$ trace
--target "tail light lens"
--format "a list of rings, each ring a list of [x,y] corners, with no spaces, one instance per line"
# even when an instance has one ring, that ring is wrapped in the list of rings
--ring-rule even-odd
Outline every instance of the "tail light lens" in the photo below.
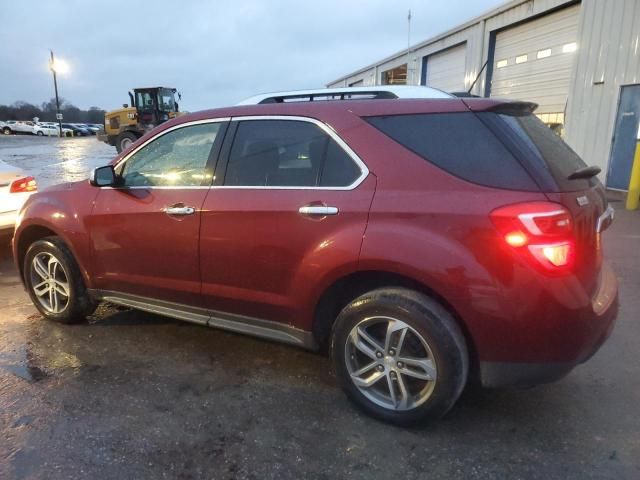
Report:
[[[13,181],[11,184],[10,189],[10,193],[14,193],[33,192],[37,191],[37,186],[35,178],[30,176]]]
[[[510,205],[496,209],[490,215],[492,221],[502,236],[506,244],[525,257],[537,268],[551,274],[561,274],[572,270],[575,260],[575,243],[572,218],[570,213],[566,208],[559,204],[548,202],[531,202]]]

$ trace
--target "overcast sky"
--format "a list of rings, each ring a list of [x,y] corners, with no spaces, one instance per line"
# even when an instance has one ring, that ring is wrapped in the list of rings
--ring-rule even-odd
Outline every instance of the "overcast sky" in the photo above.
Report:
[[[127,91],[135,86],[175,86],[183,93],[181,109],[192,111],[231,104],[251,95],[269,91],[320,87],[341,76],[405,48],[407,41],[407,10],[412,9],[411,39],[413,44],[447,30],[504,2],[500,0],[370,0],[366,1],[348,0],[299,1],[292,0],[174,1],[163,0],[147,1],[2,1],[0,21],[0,104],[8,104],[18,100],[39,104],[53,96],[53,86],[47,63],[50,48],[70,64],[70,71],[59,79],[59,94],[79,107],[97,106],[110,110],[128,101]]]

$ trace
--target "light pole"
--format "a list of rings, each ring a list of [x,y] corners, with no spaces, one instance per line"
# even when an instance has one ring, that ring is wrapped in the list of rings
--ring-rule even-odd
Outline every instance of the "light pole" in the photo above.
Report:
[[[50,50],[50,64],[49,62],[50,69],[53,75],[54,87],[55,91],[56,109],[56,118],[58,122],[59,128],[59,136],[62,137],[62,129],[61,120],[62,120],[60,112],[59,97],[58,92],[56,70],[57,72],[57,66],[54,59],[54,54],[52,50]]]

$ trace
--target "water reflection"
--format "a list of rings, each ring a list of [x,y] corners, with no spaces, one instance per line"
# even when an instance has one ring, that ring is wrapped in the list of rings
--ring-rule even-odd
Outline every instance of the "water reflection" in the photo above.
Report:
[[[15,136],[0,139],[0,159],[22,169],[27,173],[35,176],[40,188],[60,183],[76,181],[86,179],[93,168],[106,164],[116,156],[115,148],[98,141],[95,137],[66,138]]]

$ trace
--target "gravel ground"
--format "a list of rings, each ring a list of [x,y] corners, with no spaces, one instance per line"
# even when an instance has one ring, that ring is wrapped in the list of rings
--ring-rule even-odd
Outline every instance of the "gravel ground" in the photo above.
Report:
[[[615,331],[599,353],[560,382],[527,390],[467,391],[446,418],[433,426],[402,430],[376,421],[359,413],[338,390],[326,357],[294,348],[120,308],[104,306],[87,323],[68,327],[41,320],[22,288],[6,247],[0,247],[0,478],[39,479],[205,478],[308,479],[350,478],[543,479],[640,479],[640,363],[638,359],[640,296],[640,212],[626,212],[617,201],[618,219],[605,235],[605,250],[620,279],[621,311]],[[22,137],[0,137],[0,158],[36,174],[41,185],[85,177],[89,169],[110,160],[116,151],[89,138],[59,140]]]

